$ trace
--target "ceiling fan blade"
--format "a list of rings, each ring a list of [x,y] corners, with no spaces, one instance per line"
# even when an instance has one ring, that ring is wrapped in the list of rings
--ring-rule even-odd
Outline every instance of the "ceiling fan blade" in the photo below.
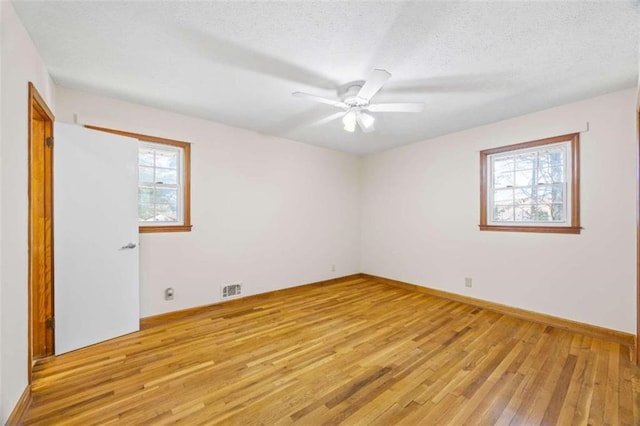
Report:
[[[368,103],[371,99],[382,87],[391,76],[391,74],[385,70],[379,69],[375,69],[370,77],[365,83],[357,94],[357,98],[364,103]]]
[[[340,118],[344,116],[346,112],[340,112],[336,113],[317,121],[311,124],[312,126],[316,126],[325,124]]]
[[[348,109],[349,107],[348,105],[340,101],[330,99],[310,94],[301,92],[292,92],[292,96],[307,99],[313,101],[330,105],[344,109]]]
[[[356,116],[357,123],[364,133],[369,133],[375,130],[374,121],[375,121],[374,117],[364,112],[359,112]]]
[[[371,104],[366,107],[367,110],[373,112],[422,112],[424,109],[424,103],[382,103],[378,104]]]

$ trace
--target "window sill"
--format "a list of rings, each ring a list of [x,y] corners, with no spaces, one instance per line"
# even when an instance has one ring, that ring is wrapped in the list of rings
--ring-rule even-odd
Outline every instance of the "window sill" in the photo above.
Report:
[[[579,234],[580,234],[582,227],[575,227],[571,226],[567,227],[551,226],[508,226],[486,225],[479,225],[480,231],[491,231],[514,232],[522,232],[545,233]]]
[[[159,226],[139,226],[139,233],[157,233],[178,232],[191,232],[192,225],[167,225],[165,226],[161,225]]]

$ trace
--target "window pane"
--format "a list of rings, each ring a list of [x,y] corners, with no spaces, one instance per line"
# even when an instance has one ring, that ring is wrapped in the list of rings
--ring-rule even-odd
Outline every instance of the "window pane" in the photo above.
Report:
[[[153,183],[154,181],[154,173],[153,175],[154,170],[153,167],[149,167],[141,166],[139,168],[139,182],[148,183]]]
[[[140,203],[138,209],[139,222],[140,221],[151,221],[154,215],[154,205],[152,204],[144,204]]]
[[[177,184],[177,169],[168,169],[156,168],[156,175],[155,179],[156,183],[165,184]]]
[[[158,204],[156,206],[156,215],[154,218],[155,221],[170,222],[177,222],[177,209],[176,205]]]
[[[533,191],[531,187],[527,188],[519,188],[515,190],[514,195],[514,202],[516,205],[527,204],[533,204],[534,200],[532,197],[532,193]]]
[[[155,203],[160,204],[173,204],[173,205],[177,204],[177,189],[173,188],[164,188],[156,187],[155,193],[156,197],[155,198]]]
[[[514,161],[513,157],[504,157],[496,158],[493,163],[494,170],[494,174],[499,174],[507,172],[512,172],[514,169]]]
[[[143,148],[139,148],[139,157],[138,159],[139,165],[146,166],[153,166],[154,164],[154,153],[152,149]]]
[[[516,206],[515,211],[515,221],[533,221],[535,213],[535,206],[529,205],[519,205],[521,206]]]
[[[562,204],[552,204],[551,207],[552,220],[557,221],[564,221],[567,219],[565,218],[564,205]]]
[[[156,167],[168,168],[177,169],[177,162],[178,154],[177,152],[156,150],[156,156],[155,163]]]
[[[150,187],[139,187],[138,190],[138,200],[139,204],[149,204],[153,203],[154,199],[154,189]]]
[[[548,150],[541,150],[539,154],[539,166],[542,167],[548,168],[556,166],[562,166],[564,163],[564,149],[550,149]]]
[[[516,155],[516,170],[522,170],[531,169],[535,168],[536,152],[522,154]]]
[[[513,186],[514,184],[514,177],[513,172],[505,172],[507,173],[502,173],[495,175],[494,180],[494,187],[497,188],[503,188],[509,186]]]
[[[534,170],[520,170],[515,173],[515,186],[530,186],[535,179],[537,174]]]
[[[564,221],[564,209],[562,204],[542,204],[538,205],[537,212],[537,219],[540,221]]]
[[[564,185],[539,185],[537,188],[537,193],[536,202],[540,204],[556,203],[560,203],[564,202]]]
[[[494,206],[494,216],[493,220],[497,222],[501,222],[512,221],[514,220],[514,210],[513,206]]]
[[[494,204],[499,205],[513,205],[513,189],[509,188],[510,189],[499,189],[494,191]]]
[[[560,166],[544,167],[540,167],[538,175],[538,183],[544,183],[542,184],[551,183],[564,183],[564,168],[561,164]]]

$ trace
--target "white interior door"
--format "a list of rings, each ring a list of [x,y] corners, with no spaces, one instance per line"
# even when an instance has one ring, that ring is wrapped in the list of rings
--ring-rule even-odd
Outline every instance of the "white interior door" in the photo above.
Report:
[[[55,352],[60,354],[139,330],[139,279],[137,203],[137,140],[107,133],[90,130],[80,126],[56,123],[54,155],[54,276]]]

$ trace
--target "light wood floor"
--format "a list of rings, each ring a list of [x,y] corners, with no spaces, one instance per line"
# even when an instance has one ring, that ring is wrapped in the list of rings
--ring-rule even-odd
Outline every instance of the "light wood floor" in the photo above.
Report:
[[[333,424],[384,425],[579,424],[640,425],[640,383],[638,370],[629,363],[629,349],[618,345],[363,279],[333,284],[303,287],[221,307],[207,313],[149,329],[62,356],[36,367],[33,402],[24,419],[24,424],[161,424],[181,421],[185,424]]]

